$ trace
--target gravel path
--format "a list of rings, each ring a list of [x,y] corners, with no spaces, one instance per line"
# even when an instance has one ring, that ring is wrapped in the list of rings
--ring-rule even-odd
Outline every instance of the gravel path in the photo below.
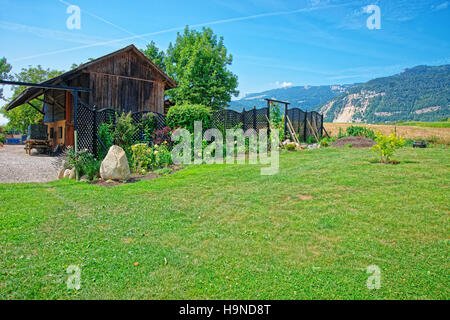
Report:
[[[34,149],[31,156],[27,155],[23,145],[14,146],[6,145],[4,147],[0,147],[0,183],[11,183],[34,182],[47,182],[57,180],[58,176],[58,171],[56,164],[58,158],[38,154]]]

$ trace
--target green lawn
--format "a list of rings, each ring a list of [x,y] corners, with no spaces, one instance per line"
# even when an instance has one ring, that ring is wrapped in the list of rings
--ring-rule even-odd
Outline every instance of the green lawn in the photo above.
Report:
[[[0,299],[7,299],[268,299],[450,299],[449,267],[450,153],[448,148],[420,149],[404,148],[394,158],[404,162],[395,166],[370,163],[376,157],[371,150],[324,149],[281,155],[281,172],[273,177],[261,176],[259,166],[211,165],[191,167],[168,177],[109,188],[68,181],[40,184],[0,185]],[[78,291],[66,290],[67,265],[80,265],[82,272],[82,288]],[[370,291],[366,286],[368,265],[378,265],[382,272],[381,289]]]

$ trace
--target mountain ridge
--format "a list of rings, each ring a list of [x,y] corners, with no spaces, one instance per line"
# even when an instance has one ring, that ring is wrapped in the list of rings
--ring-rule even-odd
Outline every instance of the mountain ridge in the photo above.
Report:
[[[311,86],[298,86],[268,90],[263,92],[250,94],[239,100],[232,101],[229,108],[237,111],[248,110],[255,107],[261,108],[266,106],[265,98],[271,98],[291,102],[290,108],[298,108],[308,111],[314,110],[324,114],[325,122],[388,122],[401,120],[424,121],[436,121],[443,117],[450,117],[450,65],[432,66],[422,65],[407,69],[398,74],[374,79],[364,83],[337,85]]]

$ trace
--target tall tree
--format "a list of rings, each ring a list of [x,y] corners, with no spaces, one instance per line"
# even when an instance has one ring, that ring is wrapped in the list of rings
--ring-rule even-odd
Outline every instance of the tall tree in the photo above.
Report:
[[[164,51],[159,49],[156,45],[154,41],[151,41],[146,47],[145,49],[141,49],[141,53],[142,52],[159,67],[164,71],[166,71],[165,59],[166,57]]]
[[[3,57],[3,58],[0,59],[0,79],[3,80],[7,80],[12,78],[12,76],[10,74],[12,68],[10,64],[7,63],[7,59]],[[0,87],[0,99],[5,99],[3,95],[3,88]]]
[[[238,79],[227,67],[232,64],[232,56],[227,54],[227,50],[224,45],[223,38],[217,39],[217,37],[210,28],[203,28],[201,32],[190,30],[186,27],[183,34],[178,33],[175,44],[170,43],[166,56],[165,63],[167,73],[178,83],[178,88],[172,89],[168,93],[172,101],[176,103],[189,103],[206,105],[214,109],[224,108],[230,101],[232,96],[238,96],[239,92],[237,91]]]
[[[8,126],[11,128],[23,133],[27,132],[28,124],[39,123],[44,116],[32,107],[28,105],[23,105],[7,112],[4,106],[1,111],[9,121]],[[15,79],[20,82],[39,83],[62,74],[62,71],[48,69],[44,69],[39,65],[36,67],[29,66],[28,68],[23,68],[21,72],[15,75]],[[23,86],[19,86],[14,89],[13,99],[15,98],[27,88]],[[31,103],[41,110],[42,108],[42,102],[36,99],[31,101]]]

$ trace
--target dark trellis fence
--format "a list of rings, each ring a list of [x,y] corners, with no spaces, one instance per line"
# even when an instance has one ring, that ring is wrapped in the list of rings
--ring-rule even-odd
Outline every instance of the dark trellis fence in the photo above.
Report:
[[[78,150],[86,149],[92,154],[97,155],[98,149],[102,147],[102,143],[98,137],[98,129],[102,123],[115,123],[116,119],[116,110],[112,109],[104,109],[98,110],[94,107],[90,107],[81,102],[79,106],[76,110],[78,134]],[[267,120],[270,116],[270,108],[255,109],[241,112],[226,109],[213,112],[211,120],[212,127],[224,130],[240,127],[245,131],[251,129],[258,131],[262,129],[270,130],[269,124]],[[307,112],[297,108],[286,108],[286,113],[292,123],[294,129],[300,140],[305,141],[309,138],[321,137],[323,132],[323,116],[315,111]],[[157,130],[162,130],[166,125],[165,115],[149,111],[131,113],[135,123],[140,123],[144,115],[148,113],[153,113],[156,118]],[[144,136],[142,131],[138,131],[135,138],[142,141]],[[290,138],[290,133],[285,125],[285,136]]]
[[[98,110],[94,107],[92,108],[84,104],[80,104],[77,110],[78,138],[78,150],[82,150],[84,149],[97,156],[98,148],[102,148],[102,141],[99,140],[98,135],[98,131],[102,123],[114,124],[116,121],[116,117],[117,111],[113,109],[104,109]],[[131,115],[133,120],[136,124],[140,123],[144,114],[151,113],[156,117],[156,130],[162,130],[165,126],[165,115],[150,111],[143,111],[141,112],[136,112]],[[144,137],[144,133],[140,130],[138,130],[135,137],[135,141],[142,141]]]
[[[264,129],[270,130],[268,119],[270,119],[270,109],[266,107],[267,108],[256,109],[256,108],[246,111],[245,109],[240,113],[236,111],[226,109],[224,110],[214,111],[212,115],[212,127],[223,129],[232,129],[241,126],[244,131],[251,129],[259,130]],[[286,113],[292,123],[294,130],[301,141],[305,141],[309,138],[322,137],[323,131],[323,116],[315,111],[307,112],[297,108],[286,108]],[[290,137],[289,130],[285,124],[285,136]],[[285,118],[285,123],[288,121]]]

